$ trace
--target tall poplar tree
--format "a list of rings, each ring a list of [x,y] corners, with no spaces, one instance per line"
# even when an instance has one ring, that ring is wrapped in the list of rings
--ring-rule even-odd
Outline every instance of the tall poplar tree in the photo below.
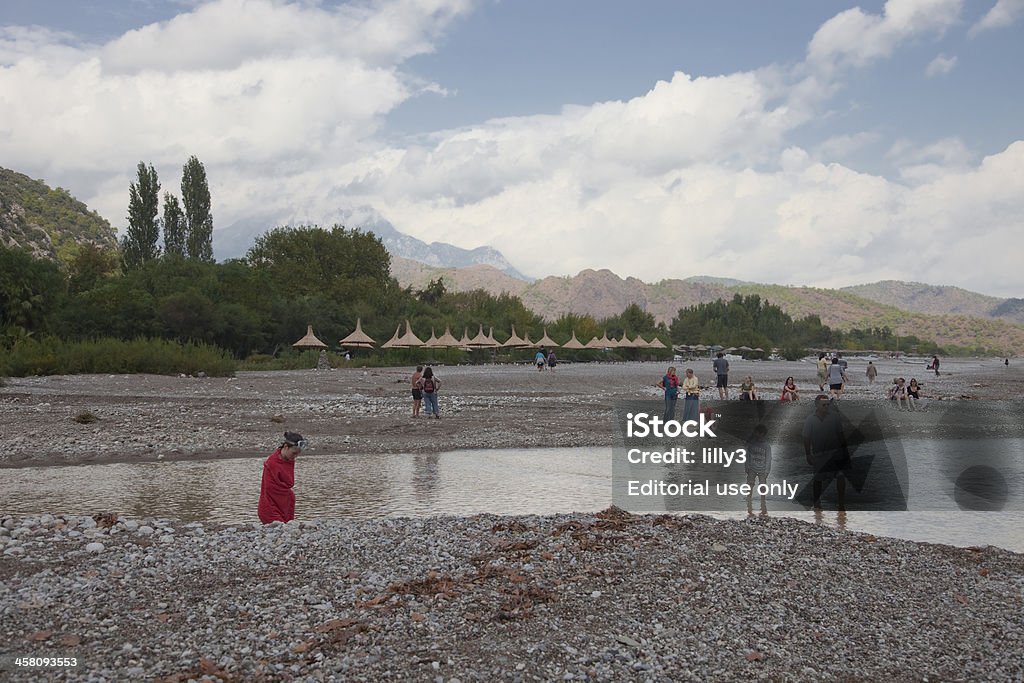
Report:
[[[205,169],[202,163],[193,155],[184,166],[181,187],[187,236],[186,241],[186,254],[189,258],[213,262],[212,234],[213,230],[213,221],[211,211],[211,202]]]
[[[177,197],[168,192],[164,196],[163,224],[164,246],[164,254],[185,258],[187,246],[187,228],[183,211]]]
[[[126,267],[134,268],[159,256],[160,251],[157,245],[159,234],[158,210],[160,185],[157,174],[153,166],[140,161],[137,167],[137,181],[131,183],[129,191],[128,224],[127,232],[121,243],[123,256]]]

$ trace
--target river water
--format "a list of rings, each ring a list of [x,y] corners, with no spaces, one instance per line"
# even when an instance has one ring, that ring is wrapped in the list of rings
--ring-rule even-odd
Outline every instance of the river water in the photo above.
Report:
[[[352,455],[304,454],[296,463],[297,518],[364,518],[404,516],[495,514],[543,514],[599,511],[612,504],[612,451],[606,448],[473,450],[432,454]],[[17,468],[2,470],[0,513],[22,515],[43,513],[78,514],[113,512],[130,517],[156,517],[229,524],[255,521],[262,468],[262,458]],[[1009,507],[994,513],[932,508],[909,512],[851,511],[844,515],[828,511],[819,514],[769,499],[768,513],[881,535],[963,546],[989,544],[1024,553],[1024,514],[1016,497]],[[1024,468],[1019,461],[1010,475],[1011,498],[1024,481]],[[722,518],[743,518],[745,511],[709,513]],[[918,468],[910,467],[911,485]],[[1011,443],[1017,453],[1023,444]]]

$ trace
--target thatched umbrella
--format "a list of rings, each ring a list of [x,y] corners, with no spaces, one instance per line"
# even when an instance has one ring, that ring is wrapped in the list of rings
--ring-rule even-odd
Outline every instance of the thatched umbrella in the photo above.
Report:
[[[481,324],[479,328],[478,334],[465,344],[471,348],[483,348],[491,346],[491,341],[488,336],[484,335]]]
[[[644,339],[642,335],[638,335],[633,343],[635,348],[650,348],[651,344]]]
[[[578,340],[576,336],[575,330],[572,331],[571,339],[565,343],[562,347],[568,349],[582,349],[586,346]]]
[[[396,331],[391,339],[381,345],[381,349],[390,348],[405,348],[405,345],[401,344],[400,337],[399,333],[400,333],[401,326],[400,324],[396,327]]]
[[[361,326],[361,319],[357,319],[357,324],[354,332],[338,342],[341,347],[359,348],[373,348],[376,342],[362,331]]]
[[[296,342],[292,344],[293,347],[300,348],[315,348],[326,349],[328,345],[316,337],[310,324],[308,326],[306,335]]]
[[[663,349],[667,348],[665,344],[657,337],[654,337],[651,342],[647,343],[650,348],[656,348]]]
[[[468,330],[464,326],[464,333],[462,337],[458,342],[458,347],[468,350],[471,348],[471,340],[468,335]]]
[[[505,342],[500,345],[504,348],[523,348],[527,346],[527,342],[518,336],[516,333],[514,325],[511,326],[511,336]]]
[[[597,349],[603,348],[601,341],[595,336],[583,346],[586,348]]]
[[[543,336],[536,344],[542,347],[559,347],[560,345],[548,336],[546,327],[545,326]]]
[[[598,341],[602,344],[602,348],[613,348],[617,346],[616,342],[608,338],[606,330],[604,332],[602,338]]]
[[[489,332],[487,337],[488,343],[488,347],[493,348],[502,346],[494,337],[493,327],[489,327]]]
[[[424,348],[436,348],[443,347],[443,344],[438,343],[438,339],[435,334],[434,328],[431,326],[431,334],[428,340],[422,344]]]
[[[424,342],[420,339],[412,332],[410,323],[407,318],[406,323],[406,331],[398,341],[401,346],[414,347],[423,346]]]
[[[460,341],[453,337],[448,326],[446,326],[444,334],[438,338],[437,343],[439,346],[450,347],[457,347],[461,345]]]

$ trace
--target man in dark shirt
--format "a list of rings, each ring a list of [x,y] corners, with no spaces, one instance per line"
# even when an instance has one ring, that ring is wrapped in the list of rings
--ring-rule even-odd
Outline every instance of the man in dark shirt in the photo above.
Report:
[[[723,356],[723,352],[718,352],[713,364],[713,368],[717,378],[717,383],[720,399],[728,400],[728,377],[729,363]]]

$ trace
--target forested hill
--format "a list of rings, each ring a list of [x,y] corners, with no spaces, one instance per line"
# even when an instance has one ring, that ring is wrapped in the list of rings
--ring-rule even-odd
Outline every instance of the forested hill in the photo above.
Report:
[[[43,182],[5,168],[0,168],[0,243],[21,248],[40,258],[67,261],[71,259],[80,245],[91,245],[106,249],[114,249],[117,245],[116,230],[103,218],[62,188],[53,189]]]

